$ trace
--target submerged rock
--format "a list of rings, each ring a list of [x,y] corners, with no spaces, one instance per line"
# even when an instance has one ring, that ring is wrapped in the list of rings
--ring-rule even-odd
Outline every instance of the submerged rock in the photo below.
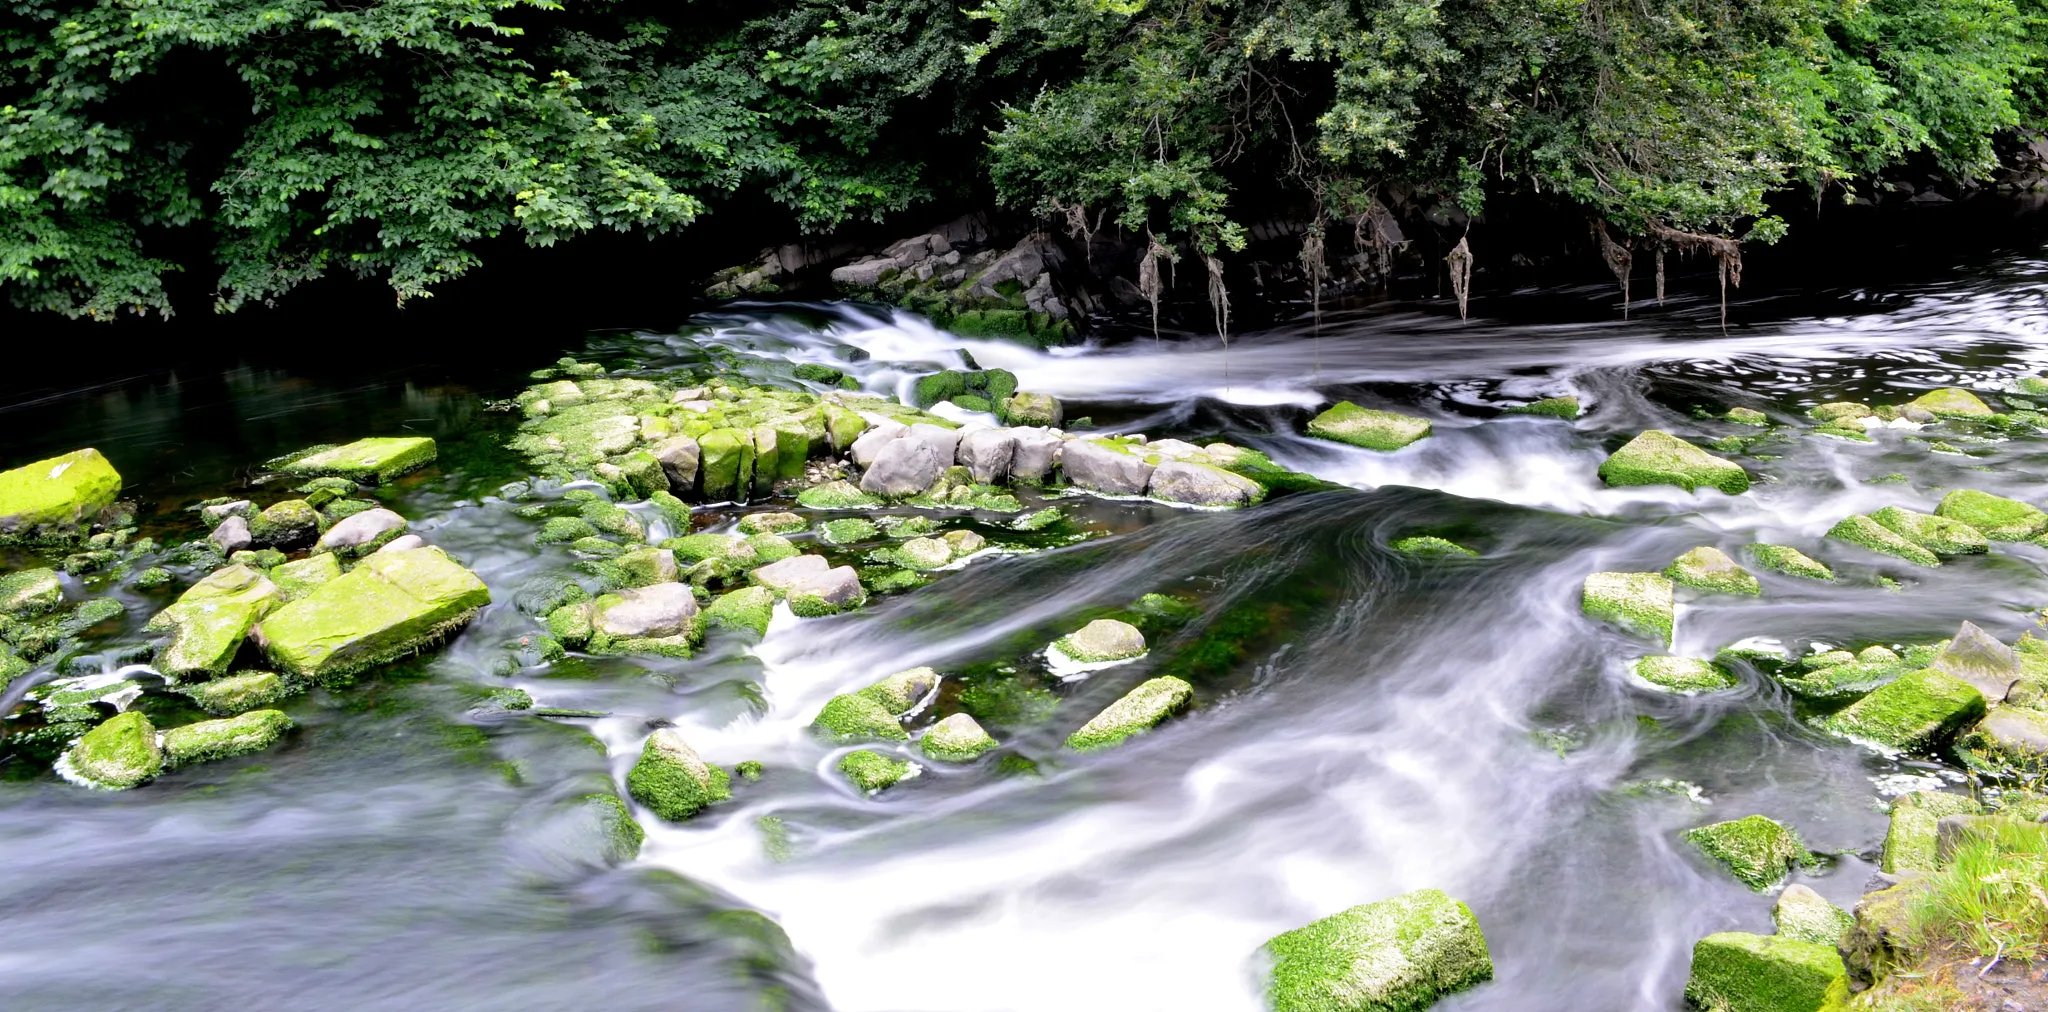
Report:
[[[919,741],[921,751],[929,758],[939,761],[959,763],[970,762],[986,752],[997,747],[998,743],[969,714],[956,713],[938,722],[928,729]]]
[[[491,599],[484,582],[434,547],[372,555],[359,562],[351,571],[269,614],[256,626],[256,635],[273,662],[286,672],[299,677],[329,678],[343,676],[414,652],[461,626]]]
[[[863,792],[871,795],[918,774],[918,766],[908,761],[891,759],[873,751],[859,750],[850,753],[841,759],[836,767],[846,779]]]
[[[1686,694],[1720,691],[1736,687],[1741,683],[1731,672],[1711,662],[1697,659],[1659,655],[1640,658],[1631,665],[1632,673],[1660,689]]]
[[[1673,583],[1663,575],[1652,573],[1601,572],[1587,575],[1582,590],[1582,610],[1588,617],[1615,625],[1633,634],[1652,639],[1668,647],[1672,640],[1675,612]]]
[[[1830,568],[1790,546],[1757,543],[1748,546],[1747,552],[1764,568],[1781,574],[1828,582],[1832,582],[1836,576]]]
[[[1308,422],[1307,431],[1312,436],[1379,451],[1399,450],[1432,434],[1432,423],[1425,419],[1398,413],[1364,408],[1348,401],[1340,401]]]
[[[1778,936],[1835,948],[1855,921],[1850,914],[1829,902],[1813,889],[1802,884],[1791,884],[1782,892],[1773,907],[1772,916]]]
[[[1937,507],[1935,515],[1964,523],[1992,540],[2011,541],[2027,540],[2048,531],[2048,514],[2026,503],[1974,490],[1963,489],[1947,493]]]
[[[0,577],[0,615],[16,618],[33,618],[58,607],[63,601],[61,581],[55,570],[47,568],[34,568]]]
[[[1986,714],[1984,695],[1967,683],[1933,669],[1921,669],[1902,676],[1818,723],[1822,728],[1844,736],[1893,749],[1931,751]]]
[[[157,671],[172,679],[211,676],[225,673],[253,626],[281,603],[280,589],[259,571],[237,564],[216,571],[189,588],[179,599],[152,618],[144,630],[172,634],[155,656]]]
[[[1761,593],[1761,585],[1754,575],[1741,568],[1731,557],[1717,547],[1702,546],[1690,550],[1679,557],[1662,574],[1677,584],[1711,592],[1746,595],[1757,595]]]
[[[1856,545],[1877,553],[1891,556],[1925,567],[1938,567],[1941,563],[1934,554],[1888,529],[1869,516],[1853,515],[1839,522],[1827,532],[1826,537]]]
[[[1938,417],[1987,417],[1995,414],[1981,399],[1967,390],[1952,387],[1934,390],[1924,394],[1907,403],[1906,407],[1924,410]]]
[[[0,473],[0,542],[74,536],[112,504],[122,487],[122,477],[96,449],[86,448]]]
[[[135,787],[156,776],[163,768],[163,757],[155,729],[140,711],[129,711],[116,715],[85,733],[65,756],[71,772],[93,785],[111,789],[123,789]]]
[[[289,717],[280,711],[272,709],[259,709],[228,718],[205,721],[164,731],[162,743],[166,765],[172,767],[221,759],[263,750],[273,744],[295,726]]]
[[[1723,865],[1738,879],[1755,891],[1765,891],[1785,877],[1793,866],[1809,863],[1812,857],[1795,831],[1761,815],[1752,815],[1743,818],[1694,828],[1683,833],[1684,839],[1710,858]]]
[[[252,671],[221,678],[191,686],[182,691],[203,710],[217,716],[231,716],[272,705],[294,695],[298,690],[274,672]]]
[[[1493,967],[1483,933],[1469,907],[1437,890],[1425,889],[1352,908],[1271,938],[1261,951],[1269,966],[1265,987],[1267,1005],[1274,1012],[1405,1012],[1427,1008],[1442,996],[1469,988],[1493,978]]]
[[[639,758],[626,777],[629,795],[660,817],[669,821],[683,821],[709,805],[730,799],[730,777],[724,770],[704,762],[677,731],[671,728],[657,729],[647,740]]]
[[[1686,995],[1698,1007],[1719,1012],[1836,1012],[1846,1009],[1849,992],[1847,970],[1839,953],[1831,946],[1783,936],[1763,936],[1739,932],[1722,932],[1702,938],[1694,947]]]
[[[1599,468],[1599,476],[1610,486],[1674,485],[1692,491],[1702,487],[1712,487],[1732,496],[1748,491],[1750,478],[1740,465],[1712,455],[1666,432],[1654,429],[1643,432],[1612,454]]]
[[[1579,399],[1571,394],[1542,399],[1524,404],[1511,406],[1503,409],[1503,413],[1509,415],[1533,415],[1573,420],[1581,415],[1581,407]]]
[[[1185,680],[1171,676],[1161,676],[1142,683],[1106,708],[1068,737],[1066,746],[1077,751],[1094,751],[1116,747],[1128,739],[1149,730],[1182,708],[1192,699],[1193,689]]]
[[[1099,663],[1125,660],[1143,655],[1148,649],[1142,632],[1133,625],[1113,619],[1095,619],[1077,631],[1061,638],[1052,645],[1073,661],[1084,663]]]
[[[1871,513],[1871,519],[1914,544],[1940,555],[1979,554],[1989,551],[1989,539],[1974,528],[1959,521],[1891,506]]]
[[[277,468],[287,474],[309,477],[336,476],[367,484],[382,484],[433,462],[438,454],[434,440],[426,437],[370,437],[337,447],[315,448],[285,459]]]
[[[1479,553],[1449,540],[1433,536],[1413,536],[1397,539],[1389,543],[1389,548],[1395,551],[1414,556],[1429,558],[1434,557],[1477,557]]]

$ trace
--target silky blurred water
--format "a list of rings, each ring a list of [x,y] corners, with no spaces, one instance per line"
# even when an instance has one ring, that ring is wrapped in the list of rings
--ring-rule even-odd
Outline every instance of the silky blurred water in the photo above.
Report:
[[[1757,635],[1792,647],[1932,641],[1969,619],[2010,640],[2048,603],[2047,551],[2022,544],[1924,571],[1819,541],[1841,516],[1894,504],[1925,510],[1958,486],[2036,499],[2047,456],[2035,438],[1962,444],[1968,455],[1930,454],[1925,433],[1884,429],[1870,445],[1816,437],[1800,424],[1741,460],[1759,481],[1748,495],[1602,487],[1594,472],[1607,452],[1647,426],[1703,437],[1757,432],[1698,416],[1750,405],[1788,424],[1823,400],[1899,401],[1940,385],[1995,391],[2048,365],[2042,261],[2011,257],[1911,291],[1840,294],[1841,317],[1772,319],[1761,305],[1724,337],[1708,304],[1602,325],[1524,327],[1390,308],[1219,341],[1181,336],[1041,351],[947,335],[913,318],[853,306],[733,307],[675,334],[598,334],[580,354],[632,369],[712,362],[769,375],[795,362],[829,363],[884,393],[937,366],[1002,367],[1107,429],[1250,445],[1350,489],[1289,495],[1238,513],[1083,497],[1060,500],[1101,536],[1055,550],[984,557],[926,587],[831,620],[780,620],[758,647],[716,639],[694,660],[581,659],[504,678],[490,673],[505,644],[537,626],[513,604],[526,579],[569,567],[493,490],[526,472],[501,446],[511,419],[483,409],[544,363],[496,363],[465,383],[391,373],[344,386],[246,367],[224,376],[156,376],[10,410],[4,462],[96,444],[125,471],[155,537],[191,537],[190,502],[225,491],[281,499],[282,489],[247,485],[263,459],[307,443],[414,430],[442,440],[442,462],[382,493],[428,539],[478,570],[498,601],[442,651],[286,705],[303,730],[271,752],[177,771],[136,792],[94,793],[11,769],[0,794],[0,986],[21,1008],[198,1008],[249,1002],[296,1008],[612,1008],[917,1010],[1256,1009],[1255,949],[1270,935],[1361,902],[1432,886],[1468,902],[1487,931],[1498,979],[1438,1006],[1455,1010],[1679,1008],[1691,942],[1718,929],[1769,930],[1769,905],[1680,844],[1683,828],[1759,812],[1793,825],[1832,862],[1798,878],[1844,905],[1862,891],[1886,822],[1876,806],[1886,777],[1938,772],[1819,735],[1780,688],[1749,671],[1740,690],[1690,698],[1653,692],[1624,672],[1648,647],[1579,615],[1579,582],[1593,570],[1657,570],[1694,545],[1796,544],[1838,566],[1836,585],[1763,575],[1763,597],[1685,599],[1673,652],[1697,657]],[[1090,616],[1156,590],[1200,601],[1201,615],[1138,661],[1088,673],[989,729],[1035,769],[937,765],[873,798],[858,797],[805,727],[828,697],[916,664],[958,675],[1004,666],[1043,676],[1042,646]],[[652,727],[668,723],[715,764],[761,761],[767,773],[687,824],[648,826],[639,861],[612,867],[576,799],[620,782]],[[1083,756],[1061,749],[1066,734],[1140,680],[1171,671],[1196,684],[1192,711],[1119,749]],[[1430,416],[1435,436],[1392,455],[1303,439],[1303,421],[1337,397]],[[472,712],[488,690],[508,686],[591,719]],[[1386,546],[1414,533],[1446,536],[1479,550],[1477,559],[1417,560]],[[1570,392],[1589,409],[1579,421],[1497,415],[1500,406]],[[126,592],[129,614],[99,645],[113,654],[169,596]]]

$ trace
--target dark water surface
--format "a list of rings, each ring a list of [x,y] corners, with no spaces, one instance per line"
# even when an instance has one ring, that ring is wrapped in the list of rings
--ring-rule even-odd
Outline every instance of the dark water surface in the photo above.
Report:
[[[1724,338],[1699,304],[1645,322],[1515,327],[1389,309],[1217,342],[1183,338],[1036,353],[844,307],[732,309],[677,335],[599,335],[583,354],[617,367],[724,360],[742,372],[792,360],[834,363],[885,392],[967,350],[1102,424],[1159,436],[1220,437],[1350,486],[1225,514],[1093,498],[1064,500],[1105,535],[1061,550],[983,558],[925,588],[828,620],[780,619],[759,647],[714,644],[691,661],[589,659],[498,677],[504,644],[536,626],[512,605],[523,581],[568,563],[492,493],[526,468],[501,446],[513,421],[485,404],[513,394],[542,359],[335,381],[253,367],[153,375],[3,408],[5,465],[94,444],[120,467],[143,506],[143,532],[172,543],[200,532],[187,505],[224,492],[283,499],[281,486],[248,486],[264,459],[309,443],[414,431],[440,440],[441,462],[379,494],[491,585],[496,603],[443,650],[285,705],[302,730],[267,753],[180,770],[134,792],[91,793],[43,772],[12,770],[0,787],[0,986],[14,1008],[570,1008],[934,1010],[1255,1009],[1251,952],[1275,932],[1397,891],[1436,886],[1470,903],[1487,931],[1499,979],[1439,1006],[1455,1010],[1679,1008],[1691,942],[1717,929],[1768,930],[1770,902],[1702,862],[1676,839],[1684,827],[1761,812],[1795,826],[1833,863],[1799,878],[1845,905],[1862,890],[1885,825],[1880,797],[1942,780],[1931,764],[1886,758],[1812,731],[1783,689],[1749,672],[1740,690],[1691,698],[1652,692],[1624,669],[1645,647],[1579,615],[1579,582],[1593,570],[1657,570],[1694,545],[1794,544],[1838,566],[1833,586],[1766,575],[1761,599],[1701,598],[1682,604],[1674,653],[1702,657],[1735,640],[1769,636],[1790,648],[1932,641],[1968,618],[2010,641],[2048,600],[2048,551],[2022,544],[1922,571],[1819,541],[1841,516],[1894,504],[1925,510],[1957,486],[2038,500],[2048,445],[2028,437],[1931,454],[1927,434],[1898,429],[1864,445],[1812,436],[1799,412],[1825,400],[1899,401],[1944,384],[1994,392],[2048,365],[2048,263],[2016,255],[1911,289],[1834,298],[1843,316],[1751,321]],[[825,698],[914,664],[965,673],[1005,664],[1044,675],[1036,650],[1090,613],[1153,590],[1200,599],[1203,615],[1138,661],[1047,688],[992,731],[1039,773],[935,767],[871,800],[855,795],[805,728]],[[768,774],[687,825],[649,827],[639,861],[611,867],[577,797],[619,782],[654,720],[673,722],[710,762],[762,761]],[[1761,480],[1747,496],[1603,487],[1594,472],[1607,451],[1646,426],[1707,437],[1756,431],[1694,416],[1742,404],[1770,412],[1790,434],[1741,461]],[[1079,757],[1058,748],[1067,733],[1139,680],[1171,671],[1196,683],[1193,712],[1115,751]],[[1429,415],[1437,434],[1393,455],[1294,436],[1315,407],[1337,397]],[[92,645],[112,657],[174,593],[121,591],[128,615]],[[471,712],[491,688],[607,718],[546,718]],[[1496,406],[1569,391],[1591,408],[1579,422],[1495,415]],[[1470,544],[1481,559],[1419,561],[1386,546],[1416,533]]]

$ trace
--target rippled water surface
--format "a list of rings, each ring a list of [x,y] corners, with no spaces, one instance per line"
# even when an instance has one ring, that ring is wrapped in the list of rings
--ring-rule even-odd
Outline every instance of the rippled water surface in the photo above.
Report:
[[[1884,429],[1870,445],[1815,437],[1800,412],[1825,400],[1897,402],[1939,385],[1996,392],[2048,365],[2047,264],[2015,257],[1921,289],[1840,300],[1845,316],[1751,321],[1723,336],[1688,313],[1590,326],[1512,327],[1393,309],[1216,341],[1182,338],[1041,351],[944,335],[916,320],[844,307],[736,307],[675,334],[601,334],[577,353],[621,369],[721,362],[742,373],[829,362],[883,393],[967,353],[1107,428],[1247,444],[1350,489],[1287,495],[1235,514],[1093,498],[1061,499],[1101,536],[1059,549],[982,558],[926,587],[830,620],[780,620],[758,647],[716,641],[692,660],[579,659],[506,677],[490,673],[507,643],[536,626],[512,604],[523,581],[568,564],[493,492],[527,469],[501,446],[514,421],[485,403],[515,393],[532,363],[496,363],[456,382],[393,373],[346,386],[258,369],[155,377],[6,409],[5,464],[90,443],[114,459],[143,505],[144,532],[172,543],[199,533],[187,505],[224,492],[282,499],[282,488],[248,486],[264,459],[308,443],[414,430],[441,440],[442,461],[382,494],[426,537],[478,571],[498,601],[444,649],[287,704],[302,729],[279,749],[172,773],[139,791],[94,794],[24,768],[0,781],[0,988],[21,1008],[405,1007],[931,1010],[1256,1009],[1255,948],[1270,935],[1361,902],[1434,886],[1470,903],[1487,932],[1499,976],[1442,1009],[1679,1009],[1691,942],[1716,929],[1768,930],[1770,906],[1678,843],[1684,827],[1760,812],[1793,825],[1834,861],[1802,879],[1840,904],[1860,894],[1885,825],[1878,797],[1934,765],[1886,758],[1814,732],[1784,690],[1748,671],[1741,690],[1691,698],[1652,692],[1624,669],[1645,647],[1579,615],[1579,582],[1592,570],[1657,570],[1694,545],[1796,544],[1838,566],[1832,586],[1763,574],[1764,596],[1683,602],[1674,652],[1694,656],[1758,635],[1792,647],[1932,641],[1968,618],[2010,641],[2048,600],[2048,551],[2024,543],[1924,571],[1820,541],[1841,516],[1894,504],[1925,510],[1958,486],[2039,500],[2048,444],[2037,438],[1958,443],[1965,455],[1930,453],[1931,433]],[[935,768],[872,799],[858,796],[805,728],[826,698],[914,664],[967,675],[1003,664],[1043,676],[1041,646],[1085,618],[1155,590],[1201,601],[1202,615],[1137,661],[1045,687],[991,727],[1017,763]],[[656,721],[672,722],[712,763],[763,762],[766,775],[691,822],[649,827],[639,861],[611,867],[574,798],[618,782]],[[1760,481],[1747,496],[1603,487],[1594,472],[1608,451],[1648,426],[1702,438],[1755,432],[1702,417],[1740,404],[1770,412],[1787,435],[1740,459]],[[1170,671],[1196,684],[1193,711],[1115,751],[1081,756],[1059,748],[1067,733],[1140,680]],[[1397,454],[1356,450],[1299,436],[1312,411],[1338,397],[1428,415],[1436,435]],[[128,616],[92,644],[109,664],[169,595],[122,591]],[[471,712],[488,690],[509,684],[579,718]],[[1498,415],[1499,406],[1569,392],[1590,409],[1578,422]],[[1411,534],[1441,534],[1479,550],[1477,559],[1417,560],[1386,547]]]

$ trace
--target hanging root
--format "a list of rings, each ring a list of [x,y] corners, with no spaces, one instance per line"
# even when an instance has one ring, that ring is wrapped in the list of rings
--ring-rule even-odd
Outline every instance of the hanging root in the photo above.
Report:
[[[1397,238],[1392,212],[1374,198],[1369,198],[1365,208],[1353,221],[1354,248],[1370,254],[1377,274],[1384,279],[1391,274],[1392,258],[1396,251],[1406,245],[1406,240]]]
[[[1651,224],[1650,231],[1658,240],[1683,254],[1702,252],[1716,259],[1721,291],[1721,327],[1725,333],[1727,318],[1727,290],[1730,285],[1740,288],[1742,268],[1741,246],[1739,240],[1708,234],[1683,232],[1659,225]]]
[[[1457,299],[1461,319],[1468,319],[1468,298],[1473,259],[1466,237],[1461,237],[1460,241],[1445,258],[1449,269],[1452,288]]]
[[[1230,308],[1228,295],[1223,276],[1223,262],[1214,256],[1204,256],[1208,277],[1208,293],[1218,333],[1226,348],[1228,343],[1228,329]]]
[[[1663,245],[1660,241],[1655,249],[1656,300],[1661,307],[1665,303],[1665,250]]]
[[[1077,202],[1071,206],[1053,198],[1048,205],[1052,211],[1064,217],[1066,235],[1080,241],[1084,251],[1084,259],[1092,271],[1092,238],[1100,229],[1105,212],[1098,212],[1092,225],[1087,215],[1085,204]]]
[[[1622,289],[1624,320],[1628,317],[1630,297],[1630,274],[1632,269],[1633,255],[1630,245],[1616,242],[1610,234],[1606,222],[1596,219],[1590,225],[1600,245],[1603,259],[1617,279]]]
[[[1306,276],[1312,300],[1312,313],[1315,326],[1319,328],[1320,318],[1320,291],[1327,277],[1324,240],[1320,221],[1304,235],[1299,258]]]
[[[1141,295],[1150,303],[1152,327],[1156,345],[1159,339],[1158,318],[1160,299],[1162,292],[1158,267],[1159,260],[1170,252],[1148,232],[1148,248],[1141,258],[1138,273],[1138,288]]]

